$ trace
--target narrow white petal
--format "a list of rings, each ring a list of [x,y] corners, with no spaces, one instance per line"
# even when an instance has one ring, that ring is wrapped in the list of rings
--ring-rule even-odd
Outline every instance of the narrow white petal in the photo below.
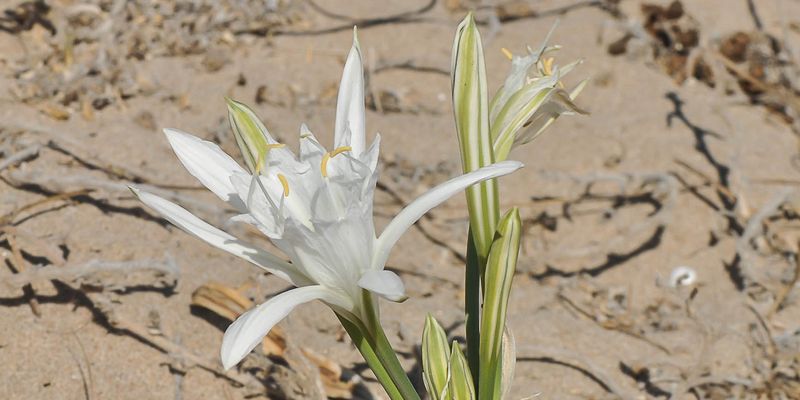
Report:
[[[342,297],[324,286],[316,285],[293,289],[278,295],[250,310],[243,314],[232,323],[225,332],[221,348],[221,359],[225,370],[229,369],[237,364],[258,345],[274,326],[291,312],[298,305],[318,299],[334,304],[341,303]]]
[[[230,176],[238,172],[244,172],[241,166],[215,144],[201,139],[189,134],[173,129],[164,129],[165,134],[174,151],[185,168],[205,186],[223,200],[232,204],[241,210],[242,203],[230,181]]]
[[[364,79],[361,53],[355,30],[353,44],[346,61],[338,93],[334,143],[336,147],[342,146],[349,141],[354,156],[358,158],[365,149],[365,114]],[[349,137],[344,137],[349,134]]]
[[[404,232],[408,229],[429,210],[442,203],[457,193],[476,183],[508,174],[522,167],[522,163],[515,161],[504,161],[483,167],[474,171],[449,180],[429,190],[404,208],[389,224],[384,230],[377,241],[373,262],[373,268],[382,269],[392,248]]]
[[[566,91],[559,89],[555,89],[548,97],[542,105],[538,107],[534,113],[526,123],[525,128],[516,133],[514,138],[513,147],[527,143],[535,139],[562,114],[588,114],[574,103],[569,95]]]
[[[255,226],[259,228],[266,236],[273,240],[281,237],[283,230],[283,221],[279,210],[275,207],[273,207],[266,195],[260,191],[260,187],[254,181],[255,177],[248,174],[236,174],[231,177],[231,181],[238,193],[239,197],[243,199],[247,207],[245,214],[249,215],[252,219],[239,218],[239,221],[243,221],[249,223],[255,222]]]
[[[310,280],[298,272],[293,265],[247,242],[238,239],[227,233],[216,228],[195,216],[183,208],[167,200],[152,194],[131,188],[134,193],[142,202],[156,211],[172,223],[186,232],[193,235],[218,248],[228,252],[254,264],[279,277],[297,286],[309,284]]]
[[[381,296],[391,301],[398,302],[402,302],[406,300],[405,289],[403,282],[399,276],[392,271],[384,270],[371,270],[362,275],[358,282],[359,287],[368,290]]]

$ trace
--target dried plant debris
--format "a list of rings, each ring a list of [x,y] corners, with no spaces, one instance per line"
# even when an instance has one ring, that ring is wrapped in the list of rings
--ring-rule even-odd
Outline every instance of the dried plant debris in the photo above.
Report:
[[[201,307],[207,309],[228,320],[233,321],[240,315],[254,306],[253,302],[241,293],[244,288],[235,289],[216,282],[210,282],[195,290],[192,295],[192,306]],[[263,340],[262,349],[265,355],[270,356],[283,357],[286,349],[286,336],[281,327],[275,326]]]
[[[682,84],[690,77],[713,88],[721,85],[727,95],[744,94],[753,104],[760,104],[778,115],[800,132],[800,90],[796,83],[800,78],[800,69],[780,39],[761,30],[749,32],[739,31],[728,33],[718,38],[707,38],[703,41],[699,23],[686,11],[681,0],[675,0],[665,5],[645,3],[640,7],[644,22],[640,25],[629,18],[623,32],[606,46],[608,53],[615,56],[626,54],[635,57],[644,55],[653,61],[678,84]]]
[[[90,109],[99,110],[128,98],[155,92],[157,83],[137,70],[135,61],[161,57],[170,57],[203,54],[201,66],[210,72],[223,68],[230,56],[230,48],[247,39],[235,36],[234,32],[257,28],[267,28],[295,23],[300,19],[299,2],[281,1],[239,1],[155,2],[149,1],[95,0],[78,3],[59,1],[45,2],[40,0],[26,2],[7,10],[0,20],[0,29],[18,34],[26,47],[26,57],[9,60],[10,72],[16,81],[15,95],[24,102],[43,105],[43,112],[57,119],[64,119],[79,112],[86,118]],[[129,29],[132,24],[138,28]]]
[[[796,82],[800,71],[786,52],[783,43],[778,39],[762,31],[748,32],[739,31],[728,35],[716,44],[721,55],[720,60],[724,65],[727,72],[733,76],[741,92],[745,94],[753,103],[763,104],[768,109],[780,115],[788,122],[792,122],[798,118],[800,110],[800,89],[793,86],[791,82]],[[734,92],[734,88],[728,87],[727,92]]]
[[[769,317],[797,299],[790,296],[798,281],[800,270],[798,257],[800,246],[800,193],[788,190],[777,194],[752,215],[745,224],[743,233],[737,240],[737,260],[729,266],[729,271],[738,287],[747,293],[757,305],[767,304],[766,316]]]
[[[344,379],[346,373],[338,363],[315,352],[308,348],[302,348],[301,350],[304,356],[315,365],[319,370],[321,380],[328,398],[343,399],[352,399],[357,385],[360,381],[357,379]]]
[[[655,298],[653,303],[644,305],[633,302],[631,298],[630,287],[625,286],[603,287],[587,279],[580,278],[575,281],[567,281],[559,287],[558,299],[566,309],[578,317],[592,321],[603,329],[617,331],[645,343],[664,354],[669,355],[674,351],[653,338],[658,333],[677,330],[679,326],[686,325],[682,322],[686,317],[684,310],[684,302],[674,293],[665,292]]]
[[[315,367],[319,384],[327,397],[341,399],[352,399],[356,390],[361,382],[358,376],[343,370],[339,364],[330,359],[319,354],[308,348],[295,349],[290,342],[284,330],[276,325],[264,339],[262,345],[262,351],[263,355],[280,359],[298,372],[302,371],[304,365],[309,363]],[[233,321],[245,311],[253,307],[253,302],[242,293],[248,288],[247,284],[239,288],[234,288],[215,282],[210,282],[196,289],[192,296],[192,306],[203,308],[211,311],[227,320]],[[270,370],[264,366],[261,366],[257,369]],[[250,362],[255,362],[250,356]]]
[[[602,329],[611,330],[627,335],[649,345],[658,352],[640,359],[629,359],[620,363],[620,371],[635,380],[640,387],[656,398],[681,398],[689,392],[699,399],[796,399],[800,393],[800,360],[797,355],[800,350],[800,332],[793,328],[779,334],[772,332],[763,315],[751,307],[751,314],[743,314],[744,330],[734,332],[727,321],[716,320],[696,311],[699,291],[704,290],[702,284],[690,287],[674,288],[658,283],[649,300],[643,304],[631,298],[629,286],[605,286],[589,280],[580,279],[566,282],[558,288],[559,303],[577,318],[589,320]],[[678,331],[690,334],[692,338],[676,342],[668,339]],[[743,359],[725,353],[739,350],[748,352]]]
[[[643,30],[649,36],[645,39],[651,43],[652,55],[659,66],[678,83],[682,83],[687,79],[689,56],[691,51],[698,46],[700,35],[698,22],[684,11],[683,5],[680,1],[676,0],[665,6],[646,3],[642,4],[641,11],[644,19]],[[612,55],[620,55],[626,53],[631,40],[635,38],[638,32],[625,32],[623,36],[608,45],[608,52]]]
[[[775,336],[759,313],[754,311],[749,323],[745,332],[732,334],[725,326],[710,323],[708,319],[693,313],[688,300],[683,308],[683,323],[694,325],[697,336],[695,343],[689,348],[693,361],[685,363],[644,360],[637,364],[623,364],[622,371],[643,384],[651,394],[668,395],[672,398],[681,398],[685,394],[691,393],[697,399],[794,399],[800,397],[800,361],[797,356],[800,342],[800,335],[795,329]],[[727,358],[725,353],[737,348],[746,349],[747,355],[743,360]],[[734,347],[721,345],[726,341],[735,343]]]

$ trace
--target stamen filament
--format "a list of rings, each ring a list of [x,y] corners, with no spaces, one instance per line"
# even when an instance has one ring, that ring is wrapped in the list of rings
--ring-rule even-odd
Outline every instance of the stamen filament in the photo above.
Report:
[[[353,150],[351,146],[342,146],[335,149],[331,152],[325,153],[322,158],[320,167],[322,176],[327,178],[327,165],[330,159],[335,156],[344,152]]]

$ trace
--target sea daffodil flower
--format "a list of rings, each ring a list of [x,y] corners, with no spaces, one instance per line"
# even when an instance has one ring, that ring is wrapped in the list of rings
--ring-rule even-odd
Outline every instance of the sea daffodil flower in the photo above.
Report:
[[[276,141],[251,110],[239,103],[229,100],[228,105],[231,124],[247,165],[246,170],[214,144],[177,130],[165,129],[166,137],[185,168],[210,190],[240,213],[234,220],[255,226],[291,260],[285,260],[208,224],[178,205],[152,194],[134,189],[140,199],[175,225],[214,246],[246,260],[283,279],[296,287],[274,297],[241,315],[225,332],[221,352],[224,368],[231,368],[246,356],[276,324],[298,305],[320,299],[342,317],[357,323],[376,317],[377,304],[369,292],[395,302],[406,299],[403,282],[395,273],[384,269],[390,251],[404,232],[429,210],[473,184],[510,173],[520,168],[522,163],[511,161],[493,164],[450,180],[430,190],[405,207],[377,236],[373,222],[373,197],[378,174],[379,135],[367,149],[365,137],[365,110],[363,66],[358,42],[355,38],[346,62],[338,95],[333,151],[327,151],[305,126],[301,127],[299,158]]]
[[[536,138],[562,114],[587,114],[572,101],[581,93],[588,80],[584,79],[569,91],[565,90],[561,79],[583,61],[578,60],[561,67],[554,64],[554,57],[544,57],[561,48],[557,46],[548,46],[547,43],[556,27],[555,24],[538,49],[527,48],[527,55],[518,56],[503,48],[503,52],[511,62],[511,68],[503,84],[496,92],[489,105],[489,115],[495,160],[505,160],[512,148],[528,143]]]

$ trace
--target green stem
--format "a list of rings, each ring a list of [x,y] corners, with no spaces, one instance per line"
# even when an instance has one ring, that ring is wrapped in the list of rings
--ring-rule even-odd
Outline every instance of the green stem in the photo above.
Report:
[[[391,400],[404,400],[402,394],[397,387],[378,357],[372,345],[362,333],[361,328],[352,322],[342,316],[337,314],[337,316],[359,351],[375,375],[378,380],[385,389]]]
[[[480,361],[480,329],[481,279],[481,266],[471,229],[470,229],[467,246],[467,255],[465,277],[465,309],[466,339],[467,343],[466,350],[466,355],[475,388],[475,392],[478,393]]]
[[[363,305],[365,310],[366,328],[365,332],[369,333],[367,337],[375,351],[375,353],[397,389],[400,393],[402,399],[407,400],[420,400],[420,397],[398,359],[396,354],[383,329],[380,323],[379,315],[374,306],[372,295],[367,290],[363,291]]]

